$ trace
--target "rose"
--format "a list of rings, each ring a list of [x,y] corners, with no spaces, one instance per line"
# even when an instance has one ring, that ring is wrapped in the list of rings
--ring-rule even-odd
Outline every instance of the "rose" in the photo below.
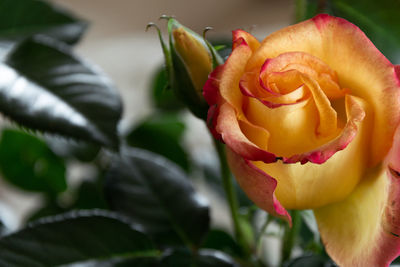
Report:
[[[400,69],[389,62],[375,47],[359,28],[343,19],[320,14],[312,19],[286,28],[272,34],[259,43],[252,35],[241,30],[233,31],[233,50],[227,61],[212,72],[204,88],[204,95],[209,105],[208,124],[215,137],[226,143],[229,165],[239,184],[254,203],[271,214],[291,221],[287,209],[313,209],[317,220],[322,239],[330,256],[341,266],[386,266],[399,254],[400,248],[400,159],[400,130],[396,133],[400,117]]]

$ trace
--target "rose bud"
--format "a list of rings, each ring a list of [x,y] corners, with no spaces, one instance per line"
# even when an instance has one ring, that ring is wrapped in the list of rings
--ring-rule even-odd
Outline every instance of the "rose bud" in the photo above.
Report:
[[[171,85],[176,94],[188,107],[196,116],[205,119],[206,117],[208,106],[203,96],[202,91],[204,85],[208,78],[209,74],[216,65],[222,64],[222,60],[212,46],[199,35],[182,25],[174,19],[170,18],[168,24],[168,28],[170,32],[170,49],[172,65],[171,78]]]
[[[400,253],[400,128],[396,131],[400,121],[400,68],[390,63],[378,50],[360,29],[346,20],[326,15],[319,15],[314,18],[278,31],[267,37],[261,42],[245,31],[237,30],[233,32],[233,50],[226,62],[213,71],[204,88],[204,95],[210,107],[208,120],[212,133],[226,144],[229,165],[239,184],[254,203],[271,214],[290,221],[290,216],[286,209],[313,209],[326,250],[333,260],[340,266],[388,266]]]

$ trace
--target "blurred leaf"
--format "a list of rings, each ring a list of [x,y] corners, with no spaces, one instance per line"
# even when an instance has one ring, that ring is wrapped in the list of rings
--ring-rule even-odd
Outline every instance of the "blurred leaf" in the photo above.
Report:
[[[138,257],[151,255],[157,253],[148,238],[142,233],[132,228],[127,222],[120,218],[115,214],[98,210],[93,210],[89,211],[81,211],[68,213],[40,220],[24,229],[0,239],[0,267],[17,266],[52,266],[94,259],[103,259],[121,255],[127,256],[134,255]]]
[[[214,229],[210,230],[202,246],[204,248],[208,248],[222,251],[229,254],[233,256],[242,256],[243,254],[240,247],[236,242],[231,235],[222,230]]]
[[[53,39],[42,36],[38,36],[24,42],[15,49],[8,57],[5,65],[0,65],[1,78],[0,85],[0,111],[22,125],[42,131],[60,134],[66,136],[96,142],[118,149],[119,140],[116,131],[116,126],[121,116],[122,109],[120,97],[108,79],[90,66],[73,55],[69,48]]]
[[[143,257],[139,258],[133,257],[132,258],[126,257],[122,257],[114,258],[110,260],[91,261],[87,262],[81,262],[77,264],[71,264],[61,266],[63,267],[162,267],[159,262],[159,258],[154,256],[150,257]]]
[[[66,43],[73,44],[79,40],[87,27],[87,23],[76,18],[71,14],[44,1],[34,0],[0,0],[0,39],[9,38],[13,39],[27,37],[36,33],[43,33]]]
[[[181,144],[181,140],[185,129],[185,125],[176,113],[165,113],[152,116],[137,126],[130,132],[126,138],[129,145],[132,146],[142,148],[159,154],[169,159],[182,167],[185,171],[189,171],[189,163],[188,156]]]
[[[362,29],[378,49],[395,64],[400,64],[400,18],[399,14],[400,8],[400,1],[386,0],[374,1],[376,0],[330,0],[330,4],[332,9],[332,14],[346,19],[355,24]]]
[[[13,184],[24,190],[44,192],[51,194],[55,194],[66,190],[67,186],[65,178],[66,167],[63,160],[54,154],[43,141],[31,135],[17,130],[7,129],[3,130],[0,142],[0,167],[4,178]]]
[[[111,260],[90,262],[83,264],[75,265],[75,267],[133,267],[131,266],[138,267],[230,267],[239,266],[230,256],[220,251],[205,249],[200,249],[195,256],[189,250],[183,249],[169,249],[164,253],[162,257],[134,258],[131,259],[127,258],[120,258]],[[69,265],[67,266],[74,267],[73,265]]]
[[[314,237],[315,240],[319,240],[320,237],[318,227],[314,214],[312,210],[301,210],[300,213],[302,219],[305,224],[312,233]]]
[[[216,193],[221,194],[225,194],[225,191],[224,191],[218,162],[215,162],[215,165],[207,164],[202,164],[202,166],[198,166],[202,171],[205,179],[207,183]],[[232,177],[232,179],[235,190],[240,208],[247,208],[253,206],[254,204],[247,196],[244,192],[240,187],[234,177]]]
[[[283,265],[286,267],[305,267],[303,266],[312,267],[332,267],[336,266],[329,258],[317,255],[312,255],[308,256],[303,256],[295,259]]]
[[[176,97],[173,91],[168,86],[168,82],[167,75],[166,71],[164,67],[163,67],[156,71],[153,79],[151,89],[152,87],[152,99],[154,104],[156,108],[163,110],[171,111],[175,111],[183,109],[183,105]]]
[[[56,136],[45,136],[45,140],[54,153],[61,157],[68,159],[75,159],[84,162],[89,162],[95,159],[98,154],[100,150],[100,146],[82,141],[71,140],[64,138]]]
[[[161,266],[166,267],[184,267],[188,266],[205,267],[233,267],[238,265],[230,256],[220,251],[208,249],[200,249],[196,255],[191,254],[188,250],[179,250],[171,251],[170,253],[163,257]]]
[[[296,22],[300,22],[309,19],[313,17],[317,14],[319,13],[319,9],[322,2],[323,1],[317,0],[296,0],[295,16],[295,20]]]
[[[76,202],[74,203],[73,207],[77,209],[90,209],[97,208],[105,209],[109,208],[104,197],[102,184],[96,181],[83,181],[78,190]]]
[[[308,19],[320,13],[328,13],[332,15],[344,18],[358,26],[371,40],[380,51],[395,64],[400,64],[400,18],[399,14],[400,6],[400,1],[386,0],[377,1],[373,0],[296,0],[296,22]]]
[[[31,213],[29,218],[28,221],[29,222],[35,221],[41,218],[46,217],[52,216],[66,212],[66,209],[61,207],[58,204],[55,198],[48,198],[43,206],[36,210]]]
[[[158,244],[178,244],[182,241],[189,245],[199,245],[207,233],[209,226],[209,207],[205,199],[196,193],[190,181],[180,169],[175,164],[156,154],[140,149],[128,149],[123,151],[121,157],[116,159],[106,178],[106,195],[109,200],[111,208],[127,215],[136,222],[142,225],[146,232],[152,235]]]

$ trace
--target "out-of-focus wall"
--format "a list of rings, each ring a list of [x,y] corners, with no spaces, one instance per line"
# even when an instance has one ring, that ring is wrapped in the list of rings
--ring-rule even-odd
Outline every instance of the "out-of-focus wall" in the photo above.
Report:
[[[162,63],[162,54],[154,28],[145,33],[145,26],[151,21],[159,24],[161,28],[165,28],[165,21],[157,20],[162,14],[173,15],[182,23],[196,31],[201,33],[206,26],[211,26],[215,29],[207,34],[211,37],[223,35],[230,38],[231,31],[238,28],[247,29],[253,28],[252,33],[261,39],[270,33],[291,23],[293,18],[294,0],[205,0],[199,1],[185,0],[51,0],[55,3],[64,6],[91,23],[89,30],[78,47],[79,52],[93,62],[101,66],[105,71],[116,83],[123,97],[125,108],[124,121],[128,122],[142,117],[149,112],[149,101],[147,93],[150,77],[153,73],[155,68]]]

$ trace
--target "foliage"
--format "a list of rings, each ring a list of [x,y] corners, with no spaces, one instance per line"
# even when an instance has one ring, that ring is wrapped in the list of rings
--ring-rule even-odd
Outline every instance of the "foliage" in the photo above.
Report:
[[[122,101],[112,82],[95,66],[74,54],[72,46],[78,42],[87,28],[87,23],[60,9],[40,0],[0,0],[0,73],[0,112],[20,128],[7,128],[2,130],[0,142],[0,171],[5,182],[20,190],[34,192],[43,198],[43,205],[31,213],[27,227],[7,235],[7,227],[0,216],[0,266],[54,266],[81,263],[85,266],[205,266],[267,266],[258,258],[262,252],[262,241],[285,233],[285,241],[282,247],[286,261],[281,266],[335,266],[323,250],[314,216],[307,210],[296,215],[295,227],[289,229],[281,220],[259,215],[266,215],[253,205],[234,182],[230,197],[238,200],[238,223],[244,229],[245,244],[226,229],[215,229],[209,220],[212,208],[194,185],[197,176],[219,195],[225,196],[226,183],[220,176],[220,163],[205,166],[191,158],[183,142],[185,131],[188,126],[183,118],[184,110],[180,100],[193,101],[193,95],[176,96],[177,89],[169,90],[172,71],[181,80],[172,82],[188,85],[188,75],[173,48],[173,42],[163,48],[167,59],[167,69],[159,69],[156,73],[150,91],[156,111],[142,121],[130,126],[126,133],[118,134],[117,127],[122,115]],[[341,16],[359,25],[386,55],[395,62],[400,63],[400,20],[396,12],[400,9],[397,1],[296,0],[296,20],[303,20],[322,12]],[[92,174],[82,173],[79,178],[83,181],[75,187],[69,186],[68,173],[72,164],[88,166],[94,170]],[[205,110],[203,105],[189,107],[199,117],[204,117]],[[293,259],[292,247],[302,252],[303,256]],[[229,54],[230,48],[219,50],[221,60]],[[169,28],[180,24],[175,20],[169,20]],[[213,43],[226,45],[226,41]]]

